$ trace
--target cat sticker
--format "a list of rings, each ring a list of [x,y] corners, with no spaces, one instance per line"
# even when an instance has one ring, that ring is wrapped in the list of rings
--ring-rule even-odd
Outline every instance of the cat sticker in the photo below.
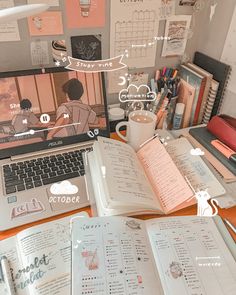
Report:
[[[213,217],[217,215],[218,213],[218,208],[215,206],[218,205],[218,201],[214,199],[211,199],[211,197],[207,191],[199,191],[197,192],[196,192],[195,196],[197,200],[197,216],[204,217]],[[210,200],[210,204],[209,205],[208,200]]]

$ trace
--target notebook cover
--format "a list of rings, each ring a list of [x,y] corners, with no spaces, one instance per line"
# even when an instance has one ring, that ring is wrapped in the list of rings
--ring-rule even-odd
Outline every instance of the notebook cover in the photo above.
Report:
[[[234,164],[222,154],[213,146],[211,145],[211,141],[214,140],[218,139],[208,131],[206,127],[198,127],[200,128],[196,128],[190,129],[189,133],[201,144],[211,153],[226,167],[235,175],[236,175],[236,165]]]
[[[191,113],[190,126],[191,126],[194,124],[195,114],[197,110],[199,98],[201,101],[204,90],[203,89],[205,81],[204,80],[205,78],[201,75],[197,73],[193,70],[184,65],[181,65],[180,68],[180,77],[195,88],[196,90]]]
[[[195,88],[184,80],[182,78],[180,81],[178,92],[178,102],[186,104],[185,105],[185,109],[183,119],[183,124],[182,128],[186,128],[189,127],[191,114],[192,107],[195,95]]]
[[[229,76],[231,69],[232,68],[228,65],[210,57],[202,53],[196,51],[193,63],[199,66],[205,70],[213,74],[213,78],[218,82],[219,82],[219,87],[216,98],[213,108],[211,116],[217,115],[220,110],[220,106],[221,106],[225,89]]]
[[[198,124],[201,124],[206,107],[210,90],[211,86],[212,78],[213,80],[213,75],[210,73],[206,71],[200,67],[194,64],[190,63],[188,63],[187,66],[192,69],[194,70],[201,75],[205,77],[206,77],[206,83],[202,100],[198,117]]]

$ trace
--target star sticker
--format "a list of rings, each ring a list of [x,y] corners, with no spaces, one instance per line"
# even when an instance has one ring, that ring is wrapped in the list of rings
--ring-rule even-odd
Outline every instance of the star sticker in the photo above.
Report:
[[[55,64],[58,68],[60,65],[60,61],[56,61]]]

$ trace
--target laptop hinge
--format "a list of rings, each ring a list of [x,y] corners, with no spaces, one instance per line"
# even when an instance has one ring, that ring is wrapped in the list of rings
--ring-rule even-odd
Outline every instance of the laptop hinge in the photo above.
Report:
[[[59,153],[64,152],[67,150],[75,149],[80,149],[84,147],[90,147],[96,141],[88,141],[90,142],[73,144],[66,146],[56,148],[48,149],[40,151],[30,153],[26,154],[23,154],[11,157],[11,161],[21,161],[28,158],[35,158],[45,156],[49,154],[55,153]]]

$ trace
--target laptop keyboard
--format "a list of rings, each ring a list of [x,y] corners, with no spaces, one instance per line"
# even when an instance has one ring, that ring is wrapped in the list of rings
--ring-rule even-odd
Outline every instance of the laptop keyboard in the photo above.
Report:
[[[92,148],[83,149],[59,154],[50,156],[43,157],[11,164],[3,166],[3,171],[6,194],[9,194],[26,190],[58,182],[76,177],[83,176],[85,173],[83,160],[82,155],[83,152],[92,150]]]

